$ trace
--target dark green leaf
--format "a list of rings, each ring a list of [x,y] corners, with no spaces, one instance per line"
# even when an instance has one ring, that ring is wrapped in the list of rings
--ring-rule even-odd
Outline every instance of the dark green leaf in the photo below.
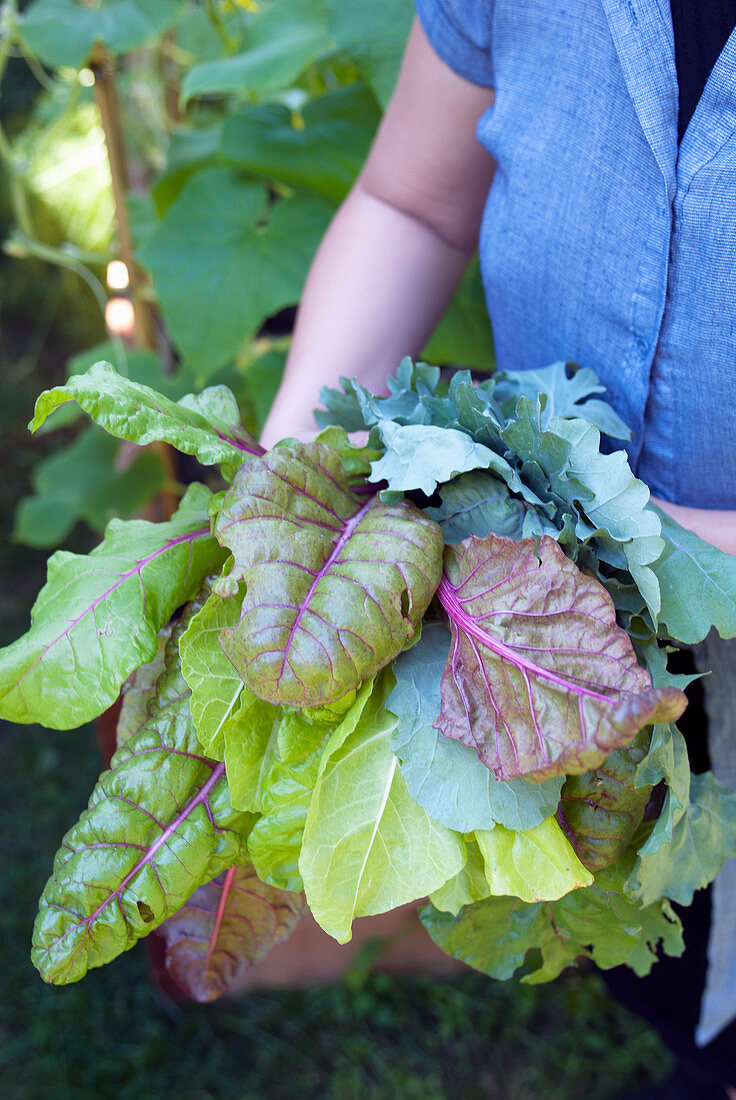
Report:
[[[312,63],[331,51],[332,45],[329,37],[323,0],[291,0],[286,4],[278,2],[264,3],[247,30],[241,52],[231,56],[198,64],[189,70],[182,83],[182,99],[185,104],[194,97],[213,94],[232,93],[261,95],[287,87]]]
[[[338,49],[351,58],[374,90],[381,105],[386,108],[393,90],[414,13],[414,6],[411,0],[375,0],[368,6],[361,0],[327,0],[330,32]]]
[[[121,54],[138,48],[165,30],[175,22],[183,7],[182,0],[158,0],[153,4],[145,0],[101,0],[93,6],[73,0],[37,0],[27,6],[21,26],[23,37],[39,60],[51,68],[81,68],[88,59],[95,43],[103,42],[112,53]]]
[[[317,199],[300,197],[271,204],[265,187],[243,181],[232,169],[215,167],[203,170],[189,180],[141,251],[142,262],[150,269],[171,335],[181,352],[200,372],[209,373],[229,361],[270,315],[298,301],[308,266],[330,218],[331,208]]]
[[[222,154],[227,161],[251,173],[267,177],[296,188],[309,190],[336,205],[344,198],[361,168],[380,120],[380,111],[372,94],[363,84],[352,84],[310,102],[299,116],[299,125],[295,125],[293,113],[284,105],[270,104],[247,108],[227,119],[222,135]]]
[[[439,324],[422,353],[423,358],[435,363],[451,363],[490,372],[494,369],[495,359],[492,335],[479,265],[476,260],[470,265]]]

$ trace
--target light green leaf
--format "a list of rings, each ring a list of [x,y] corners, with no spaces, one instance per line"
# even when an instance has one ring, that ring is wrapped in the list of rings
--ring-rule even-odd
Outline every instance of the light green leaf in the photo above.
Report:
[[[466,471],[481,468],[486,469],[492,466],[497,456],[485,446],[474,442],[468,434],[451,428],[438,428],[424,424],[399,425],[389,420],[381,420],[377,426],[387,451],[381,459],[372,464],[371,482],[387,481],[389,492],[403,492],[418,489],[430,497],[439,483],[443,483]]]
[[[476,831],[475,836],[484,860],[491,895],[512,895],[528,902],[558,899],[573,890],[592,884],[594,878],[582,865],[555,818],[551,817],[531,829],[522,831],[510,830],[498,825],[489,830]]]
[[[245,858],[245,839],[252,819],[231,809],[223,765],[203,758],[189,717],[187,688],[176,667],[176,641],[174,637],[167,656],[167,671],[160,680],[148,723],[116,752],[109,771],[103,773],[79,822],[68,832],[54,862],[53,874],[44,891],[34,931],[33,961],[46,981],[61,985],[79,980],[90,967],[100,966],[119,955],[177,911],[200,885]]]
[[[150,269],[172,338],[185,358],[206,374],[229,361],[268,317],[299,300],[307,269],[329,220],[331,208],[317,199],[301,197],[272,203],[265,187],[243,181],[232,169],[216,167],[203,170],[189,180],[141,251],[141,261]]]
[[[496,822],[510,829],[528,829],[538,825],[557,809],[563,777],[554,777],[538,784],[522,778],[505,781],[497,780],[471,748],[441,735],[434,725],[440,710],[440,685],[449,650],[450,636],[443,623],[425,622],[420,642],[397,659],[391,667],[397,682],[386,706],[399,717],[391,746],[401,762],[401,771],[411,797],[422,806],[432,818],[449,828],[465,833],[478,829],[490,829]]]
[[[231,627],[239,620],[242,591],[233,597],[223,597],[216,593],[210,594],[200,611],[191,620],[181,639],[179,649],[183,676],[192,692],[190,703],[191,714],[200,742],[210,757],[223,761],[229,733],[240,720],[240,713],[255,700],[220,647],[218,639],[221,630]]]
[[[330,714],[326,707],[314,712],[281,710],[283,715],[277,733],[277,754],[269,753],[269,763],[263,772],[261,780],[260,816],[249,838],[249,853],[262,879],[283,889],[302,890],[303,884],[298,865],[305,825],[328,734],[332,732],[331,745],[348,737],[356,727],[371,695],[372,685],[370,680],[352,695],[341,716]]]
[[[695,890],[703,888],[713,880],[726,859],[736,856],[736,793],[728,790],[716,781],[711,772],[691,776],[690,788],[691,801],[672,829],[672,839],[649,854],[642,848],[626,888],[645,906],[664,896],[682,905],[691,904]]]
[[[174,402],[153,390],[123,377],[109,364],[104,362],[96,364],[83,375],[74,375],[63,385],[44,392],[37,400],[33,419],[28,427],[34,432],[58,406],[74,399],[109,434],[143,445],[156,441],[164,441],[205,464],[220,463],[226,473],[231,474],[245,459],[263,450],[240,429],[220,420],[210,411],[213,406],[219,410],[223,408],[221,394],[211,401],[206,392],[187,404],[185,400]]]
[[[375,98],[363,84],[351,84],[309,102],[299,116],[299,124],[295,125],[293,113],[281,104],[266,104],[247,108],[227,118],[223,130],[221,150],[225,160],[254,174],[277,180],[292,187],[309,190],[336,205],[344,198],[362,166],[381,117]]]
[[[150,717],[150,706],[155,697],[157,683],[165,668],[166,649],[174,624],[170,622],[161,628],[158,637],[158,649],[152,660],[134,670],[122,686],[120,696],[121,706],[116,729],[116,747],[120,747],[127,739],[139,731]]]
[[[579,957],[591,958],[602,970],[626,963],[640,976],[647,974],[656,960],[658,945],[666,954],[680,955],[684,947],[680,922],[666,900],[643,908],[625,897],[621,891],[626,868],[618,866],[601,872],[590,887],[573,891],[556,902],[526,904],[515,898],[491,897],[464,908],[456,917],[428,906],[420,912],[421,919],[433,939],[445,952],[497,979],[507,980],[521,966],[530,950],[537,949],[542,955],[533,970],[522,980],[533,985],[554,979],[566,967],[575,964]]]
[[[68,0],[37,0],[25,9],[21,29],[23,37],[32,51],[42,63],[52,68],[67,67],[77,69],[86,64],[95,42],[103,42],[112,53],[121,54],[138,48],[165,30],[175,22],[183,7],[182,0],[158,0],[153,4],[145,0],[101,0],[93,6]]]
[[[736,636],[736,557],[722,551],[702,540],[692,532],[680,526],[659,508],[655,510],[661,521],[664,540],[664,551],[652,567],[658,579],[662,595],[662,606],[659,619],[661,625],[671,637],[689,644],[703,640],[713,625],[723,639]]]
[[[165,478],[165,470],[160,456],[150,451],[142,452],[134,457],[131,464],[120,470],[115,462],[120,448],[120,443],[93,426],[79,434],[72,443],[40,462],[33,470],[32,479],[35,495],[22,498],[16,510],[13,537],[15,541],[37,548],[55,546],[63,541],[78,521],[83,520],[94,530],[100,532],[113,517],[127,518],[140,511],[147,502],[162,489]]]
[[[321,926],[340,943],[350,939],[352,920],[358,916],[384,912],[434,891],[459,872],[466,860],[462,837],[433,822],[422,808],[411,800],[390,747],[392,730],[396,720],[383,706],[393,681],[389,673],[379,678],[356,731],[345,738],[339,730],[327,746],[308,815],[299,865],[310,909]]]
[[[435,908],[454,915],[458,914],[463,907],[491,896],[491,887],[486,874],[485,863],[481,849],[472,834],[465,837],[467,856],[466,862],[459,873],[430,895],[430,901]]]
[[[675,725],[671,723],[654,725],[648,753],[637,767],[634,778],[634,786],[639,787],[655,786],[662,780],[666,781],[668,789],[660,815],[651,834],[640,852],[652,855],[663,843],[671,841],[673,829],[684,813],[690,799],[691,774],[687,747],[683,735]]]
[[[137,667],[152,659],[158,646],[158,632],[175,610],[195,593],[205,574],[217,568],[223,556],[211,535],[207,510],[211,494],[202,485],[191,486],[172,520],[158,525],[144,521],[111,521],[103,542],[86,557],[58,550],[48,561],[48,579],[32,610],[32,626],[26,634],[0,651],[0,716],[12,722],[37,722],[60,730],[75,727],[98,715],[114,702],[125,679]]]
[[[195,65],[187,73],[182,84],[182,100],[184,104],[196,96],[227,93],[259,95],[280,90],[294,82],[304,69],[332,50],[323,3],[319,0],[291,0],[286,4],[278,2],[261,4],[261,9],[254,17],[245,36],[242,51],[232,56]]]
[[[327,0],[330,31],[338,49],[351,59],[374,90],[382,108],[387,106],[393,90],[414,13],[414,6],[411,0],[375,0],[368,6],[361,0]]]
[[[264,778],[270,767],[277,750],[280,714],[279,708],[248,694],[248,702],[240,708],[234,720],[226,729],[224,756],[233,805],[240,810],[260,811]]]

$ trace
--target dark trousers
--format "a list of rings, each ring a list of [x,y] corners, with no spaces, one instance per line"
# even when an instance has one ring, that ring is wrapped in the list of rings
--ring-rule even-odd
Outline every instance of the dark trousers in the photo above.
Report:
[[[684,928],[685,953],[679,958],[662,957],[654,966],[649,977],[639,978],[627,967],[616,968],[603,974],[614,996],[657,1028],[678,1059],[678,1075],[682,1081],[691,1083],[693,1100],[711,1095],[723,1095],[723,1085],[736,1085],[736,1022],[732,1023],[704,1048],[698,1048],[694,1042],[694,1031],[698,1022],[707,966],[707,948],[711,914],[711,889],[697,891],[691,907],[676,907]],[[691,768],[696,773],[710,768],[707,746],[707,723],[703,708],[702,689],[696,680],[688,689],[689,704],[684,716],[677,722],[687,741]],[[669,661],[673,671],[693,671],[690,654],[675,654]]]

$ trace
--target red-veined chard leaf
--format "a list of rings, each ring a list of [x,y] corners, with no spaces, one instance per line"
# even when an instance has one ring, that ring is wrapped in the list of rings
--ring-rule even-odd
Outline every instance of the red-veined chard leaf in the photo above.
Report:
[[[199,888],[178,912],[166,920],[157,931],[166,941],[165,963],[170,976],[188,996],[199,1002],[209,1002],[236,988],[248,969],[260,961],[275,947],[286,940],[307,909],[302,894],[277,889],[260,881],[252,866],[235,866]]]
[[[63,385],[42,393],[36,403],[34,417],[28,426],[35,432],[57,407],[73,400],[97,423],[112,435],[140,445],[163,441],[206,465],[221,464],[224,473],[229,477],[244,460],[263,453],[263,448],[248,436],[241,426],[236,401],[226,386],[213,386],[195,395],[187,395],[177,402],[144,385],[122,377],[110,363],[99,362],[83,374],[73,376]]]
[[[627,847],[643,818],[652,790],[650,785],[635,787],[634,780],[637,768],[647,754],[650,737],[645,730],[631,743],[612,752],[598,768],[577,776],[569,776],[563,785],[557,817],[583,865],[594,873],[616,861]]]
[[[475,748],[480,758],[501,779],[530,774],[538,779],[558,774],[578,774],[598,766],[612,750],[628,743],[644,725],[676,718],[687,704],[683,693],[675,688],[653,688],[648,673],[638,666],[630,639],[616,624],[614,606],[606,590],[595,580],[582,574],[550,537],[513,541],[491,534],[483,539],[471,538],[445,551],[445,572],[437,593],[451,623],[452,643],[442,682],[442,707],[436,726],[443,733]]]
[[[241,620],[234,629],[221,631],[221,644],[247,685],[259,697],[271,703],[308,707],[335,702],[392,660],[413,637],[441,577],[442,536],[438,526],[407,501],[392,507],[350,491],[338,453],[320,443],[282,446],[242,468],[224,498],[215,529],[216,536],[235,556],[229,582],[246,581]]]
[[[151,704],[151,716],[142,729],[124,742],[113,758],[110,771],[103,772],[78,823],[67,833],[55,858],[53,873],[42,896],[34,931],[32,959],[45,981],[64,985],[81,979],[88,969],[108,963],[176,912],[201,884],[246,859],[245,838],[253,817],[232,810],[223,766],[203,756],[189,713],[189,691],[178,668],[177,644],[180,631],[176,629],[168,648],[166,668]]]
[[[110,522],[103,542],[86,557],[59,550],[48,561],[48,580],[32,608],[32,626],[26,634],[0,651],[0,717],[19,723],[37,722],[55,729],[73,728],[100,714],[116,700],[121,686],[132,670],[154,658],[158,644],[158,632],[176,608],[193,596],[205,575],[220,565],[223,555],[210,533],[208,505],[212,495],[203,485],[191,486],[172,520],[157,525],[143,520]]]

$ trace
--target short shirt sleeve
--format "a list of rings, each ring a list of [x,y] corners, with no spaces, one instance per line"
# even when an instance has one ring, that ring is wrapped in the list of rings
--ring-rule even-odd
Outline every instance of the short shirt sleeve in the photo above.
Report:
[[[459,75],[470,82],[487,87],[493,87],[493,71],[490,33],[493,10],[493,0],[415,0],[417,14],[427,37],[438,56]]]

